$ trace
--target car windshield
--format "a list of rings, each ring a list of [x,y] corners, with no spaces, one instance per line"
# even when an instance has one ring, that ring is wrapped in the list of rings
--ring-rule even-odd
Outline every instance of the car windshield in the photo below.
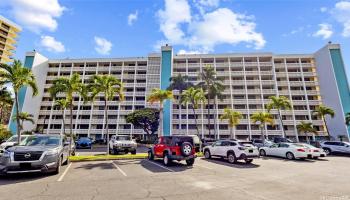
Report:
[[[30,136],[28,137],[20,143],[20,146],[58,146],[60,143],[60,137],[58,136]]]
[[[118,136],[117,135],[116,140],[130,140],[130,136]]]
[[[9,138],[6,142],[17,142],[17,136],[13,136]],[[21,136],[21,140],[23,140],[28,136]]]
[[[89,142],[92,141],[88,138],[79,138],[79,141],[84,142]]]

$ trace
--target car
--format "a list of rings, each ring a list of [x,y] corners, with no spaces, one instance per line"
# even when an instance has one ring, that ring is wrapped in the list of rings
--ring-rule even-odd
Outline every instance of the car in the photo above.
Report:
[[[102,138],[98,138],[98,139],[93,140],[93,144],[97,144],[102,145],[108,144],[107,143],[106,139]]]
[[[196,155],[194,144],[193,137],[189,136],[163,136],[159,137],[155,144],[149,149],[148,154],[148,159],[150,160],[154,160],[155,158],[159,158],[163,159],[163,162],[165,166],[171,165],[172,161],[175,160],[180,161],[185,160],[188,166],[192,166],[193,165],[195,161]]]
[[[131,137],[130,135],[113,135],[111,138],[110,142],[109,140],[109,148],[110,154],[117,154],[120,152],[135,154],[136,154],[137,144]]]
[[[321,147],[325,152],[328,155],[332,153],[341,153],[350,154],[350,144],[349,142],[333,141],[324,141],[320,142],[320,144]]]
[[[202,141],[199,137],[198,135],[186,135],[192,137],[193,139],[195,150],[196,152],[200,152],[203,147],[203,145]],[[173,135],[176,136],[183,136],[181,135]]]
[[[274,144],[272,141],[265,139],[264,144],[262,139],[253,139],[252,142],[253,145],[259,148],[262,147],[268,147]]]
[[[218,140],[211,138],[205,138],[203,139],[202,140],[202,147],[205,148],[203,147],[211,145]]]
[[[253,159],[259,157],[259,153],[258,148],[254,146],[251,142],[242,141],[228,140],[218,140],[210,146],[207,146],[203,149],[205,158],[209,159],[212,157],[216,157],[227,158],[228,162],[231,163],[235,163],[239,160],[243,160],[247,163],[252,163]]]
[[[5,150],[2,157],[0,157],[0,174],[4,175],[8,174],[21,173],[37,172],[58,174],[61,170],[61,166],[68,163],[68,149],[69,143],[66,142],[64,137],[60,135],[39,134],[37,135],[30,135],[18,145],[9,148]]]
[[[283,143],[281,142],[286,143],[293,143],[293,141],[289,139],[282,137],[274,137],[273,139],[273,143]]]
[[[277,144],[274,144],[268,147],[263,147],[259,148],[260,156],[273,156],[285,158],[292,160],[297,159],[305,159],[308,157],[312,157],[312,155],[307,148],[303,145],[296,143],[281,143]]]
[[[82,137],[78,139],[75,144],[76,144],[76,148],[79,149],[87,148],[88,149],[92,149],[92,140],[90,138],[86,137]]]
[[[17,139],[18,139],[17,135],[14,135],[12,136],[4,142],[2,144],[1,142],[0,149],[0,157],[1,155],[4,151],[4,150],[8,148],[16,145],[17,143]],[[21,135],[21,141],[27,138],[30,135]]]
[[[318,159],[320,157],[326,157],[326,153],[325,152],[322,148],[318,148],[310,144],[304,143],[298,143],[304,146],[308,149],[309,149],[309,153],[310,151],[312,156],[311,157],[311,158],[316,159]]]

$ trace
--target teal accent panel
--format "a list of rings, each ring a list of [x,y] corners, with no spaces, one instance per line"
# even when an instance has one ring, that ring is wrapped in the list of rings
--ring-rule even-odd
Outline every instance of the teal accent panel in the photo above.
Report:
[[[26,92],[27,87],[24,87],[20,89],[18,94],[19,106],[21,112],[24,103]],[[33,64],[34,58],[34,56],[26,56],[24,64],[24,67],[31,69]],[[14,121],[10,120],[9,127],[10,130],[13,134],[17,134],[17,123]],[[10,116],[14,116],[16,112],[16,110],[15,106],[13,106],[12,115]]]
[[[345,68],[340,49],[330,49],[330,53],[334,70],[336,78],[339,94],[340,92],[340,97],[344,113],[346,114],[346,113],[350,112],[350,92],[349,85],[346,74]],[[350,126],[348,129],[348,133],[350,134]]]
[[[170,84],[169,80],[171,76],[172,64],[172,51],[170,50],[164,50],[162,51],[161,64],[161,88],[162,90],[166,90]],[[163,135],[170,135],[171,127],[171,122],[170,124],[171,116],[171,104],[170,100],[166,100],[164,103],[163,112],[164,112],[163,119]]]

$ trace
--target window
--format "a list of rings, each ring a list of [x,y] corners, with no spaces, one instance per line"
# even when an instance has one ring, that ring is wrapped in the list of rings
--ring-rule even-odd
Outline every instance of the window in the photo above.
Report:
[[[234,142],[230,142],[230,146],[235,146],[238,145]]]
[[[221,143],[221,141],[218,141],[214,143],[214,146],[221,146],[222,141]]]
[[[221,146],[230,146],[231,145],[229,141],[223,141],[221,144]]]

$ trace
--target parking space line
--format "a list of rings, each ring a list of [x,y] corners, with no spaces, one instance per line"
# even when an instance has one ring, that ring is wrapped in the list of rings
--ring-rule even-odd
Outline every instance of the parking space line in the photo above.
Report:
[[[59,178],[59,179],[56,181],[61,182],[67,173],[72,164],[73,163],[69,163],[69,164],[63,173]]]
[[[159,167],[167,170],[171,172],[175,172],[175,171],[164,166],[152,161],[146,160],[144,160],[155,165]]]
[[[117,164],[112,161],[112,163],[120,173],[126,177],[127,175]]]

